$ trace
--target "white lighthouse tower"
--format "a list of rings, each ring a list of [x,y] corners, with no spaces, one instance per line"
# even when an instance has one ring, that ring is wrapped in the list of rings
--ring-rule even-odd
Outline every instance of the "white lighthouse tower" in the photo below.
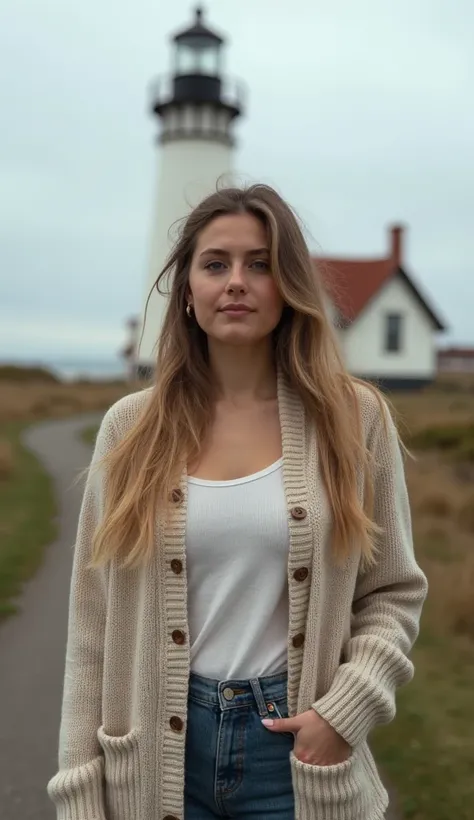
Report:
[[[143,375],[154,368],[156,347],[167,304],[167,297],[159,294],[153,287],[171,249],[173,237],[172,227],[208,194],[215,190],[219,179],[232,180],[234,139],[232,133],[233,124],[242,111],[242,89],[240,84],[223,76],[223,53],[225,40],[205,25],[202,10],[197,8],[193,24],[172,37],[173,63],[171,74],[160,78],[152,85],[152,111],[160,119],[158,188],[153,223],[150,266],[145,296],[145,304],[150,294],[139,354],[139,369]]]

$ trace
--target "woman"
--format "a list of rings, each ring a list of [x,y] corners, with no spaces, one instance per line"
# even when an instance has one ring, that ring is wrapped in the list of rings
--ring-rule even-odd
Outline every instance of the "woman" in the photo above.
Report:
[[[395,688],[409,681],[414,671],[407,655],[416,637],[427,582],[413,555],[409,507],[397,434],[386,405],[376,389],[347,375],[325,307],[324,291],[292,211],[271,188],[256,185],[246,190],[228,189],[209,196],[187,219],[176,247],[158,281],[172,273],[171,296],[160,341],[155,386],[120,400],[107,412],[101,426],[81,512],[73,571],[60,748],[60,771],[47,786],[60,820],[202,820],[219,817],[318,820],[380,820],[388,803],[367,744],[370,729],[395,717]]]

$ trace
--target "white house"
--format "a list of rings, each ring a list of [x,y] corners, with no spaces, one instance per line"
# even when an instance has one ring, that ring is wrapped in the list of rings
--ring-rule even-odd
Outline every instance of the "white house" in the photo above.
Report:
[[[397,225],[390,228],[390,244],[386,258],[352,260],[354,259],[315,258],[314,262],[322,271],[334,310],[335,321],[339,331],[341,345],[350,373],[376,382],[388,389],[417,389],[433,381],[437,372],[437,353],[436,334],[445,329],[444,324],[405,268],[403,253],[403,228]]]

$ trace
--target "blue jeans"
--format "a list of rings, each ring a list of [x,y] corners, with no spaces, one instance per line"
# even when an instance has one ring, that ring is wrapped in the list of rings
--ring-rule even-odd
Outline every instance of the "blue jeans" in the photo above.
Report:
[[[294,744],[293,734],[273,734],[260,723],[263,717],[287,717],[287,673],[251,680],[216,681],[192,673],[190,677],[185,768],[185,820],[210,820],[216,818],[237,818],[241,820],[256,820],[261,817],[276,820],[294,820],[294,801],[289,756]]]

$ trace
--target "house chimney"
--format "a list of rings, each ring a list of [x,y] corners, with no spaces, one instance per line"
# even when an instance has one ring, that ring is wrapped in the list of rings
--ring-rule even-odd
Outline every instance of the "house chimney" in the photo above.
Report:
[[[403,263],[403,242],[404,226],[399,224],[391,226],[390,233],[391,237],[390,244],[390,256],[394,267],[401,267]]]

